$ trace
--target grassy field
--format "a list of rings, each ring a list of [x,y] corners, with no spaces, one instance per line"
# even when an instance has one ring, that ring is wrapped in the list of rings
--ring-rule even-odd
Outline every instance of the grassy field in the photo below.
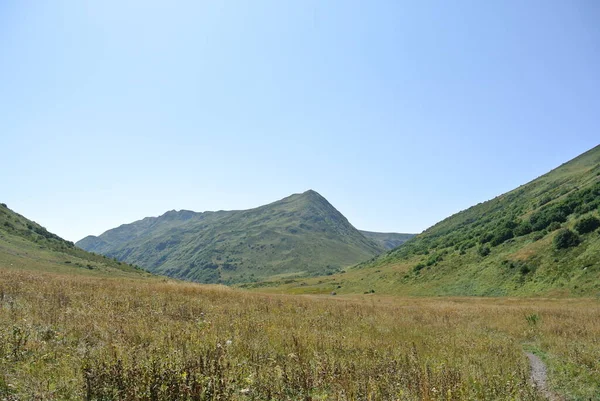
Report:
[[[593,299],[400,298],[371,295],[344,297],[329,297],[255,294],[219,286],[205,286],[156,278],[113,278],[82,274],[77,275],[2,267],[0,271],[0,400],[40,399],[145,400],[541,400],[529,382],[529,366],[523,350],[532,350],[548,364],[551,387],[572,400],[600,400],[600,301]]]

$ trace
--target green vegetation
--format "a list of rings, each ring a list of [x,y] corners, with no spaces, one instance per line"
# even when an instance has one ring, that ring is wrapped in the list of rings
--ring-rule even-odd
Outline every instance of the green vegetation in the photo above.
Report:
[[[291,278],[287,291],[318,292],[325,290],[332,296],[302,296],[255,294],[222,286],[197,285],[153,276],[110,258],[85,252],[3,206],[0,210],[0,400],[239,400],[391,400],[414,401],[509,400],[542,401],[529,379],[529,366],[523,350],[536,353],[547,363],[551,388],[567,399],[600,401],[600,346],[600,306],[598,299],[436,298],[387,297],[379,295],[387,282],[396,285],[389,266],[353,268],[344,273],[306,279],[305,286],[295,287]],[[407,268],[419,258],[407,259],[403,275],[407,282],[430,274],[457,256],[441,248],[424,252],[421,263]],[[539,269],[527,257],[502,261],[500,268],[527,281]],[[476,248],[489,250],[483,256],[472,246],[459,248],[458,254],[484,263],[509,242],[490,248],[493,237]],[[553,257],[567,257],[576,249],[585,258],[584,244],[556,251]],[[584,243],[598,234],[592,232],[580,235]],[[281,291],[281,287],[270,287],[263,290]]]
[[[600,219],[594,216],[587,216],[576,223],[574,227],[576,231],[580,234],[586,234],[592,232],[600,227]]]
[[[72,242],[64,240],[58,236],[48,231],[40,225],[14,212],[4,204],[0,204],[0,266],[12,266],[25,269],[46,270],[79,273],[83,270],[91,273],[104,274],[108,273],[120,276],[147,276],[148,274],[133,266],[103,256],[90,253],[76,247]]]
[[[152,272],[195,282],[229,284],[262,280],[276,276],[285,279],[295,276],[326,275],[338,272],[345,267],[369,259],[385,250],[359,232],[324,198],[312,190],[255,209],[240,211],[226,211],[197,213],[189,211],[170,211],[157,218],[148,218],[110,230],[97,237],[87,237],[76,244],[81,248],[141,266]]]
[[[600,308],[595,300],[426,299],[386,298],[372,293],[353,297],[310,298],[246,293],[220,286],[209,286],[156,279],[129,279],[0,269],[0,398],[9,400],[26,399],[65,400],[298,400],[542,400],[529,381],[529,366],[522,347],[535,351],[548,363],[551,387],[572,399],[600,400],[599,366]]]
[[[578,235],[574,232],[568,229],[563,229],[554,237],[553,244],[556,249],[563,249],[573,247],[575,247],[579,245],[581,241]]]
[[[600,145],[547,174],[510,192],[456,214],[440,222],[394,250],[332,276],[253,284],[245,287],[297,293],[328,293],[334,286],[341,285],[337,293],[360,293],[373,288],[379,293],[410,295],[481,295],[492,296],[515,295],[526,296],[539,294],[554,295],[597,296],[600,292],[600,238],[598,234],[600,199]]]
[[[407,241],[414,237],[416,234],[390,233],[382,233],[359,230],[361,234],[370,239],[378,244],[383,248],[387,250],[393,249],[403,244]]]

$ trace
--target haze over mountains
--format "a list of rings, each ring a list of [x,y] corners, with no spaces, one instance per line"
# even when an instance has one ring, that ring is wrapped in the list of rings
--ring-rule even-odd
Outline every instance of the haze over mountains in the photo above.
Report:
[[[342,268],[367,260],[406,240],[411,234],[395,234],[361,233],[323,197],[315,191],[310,190],[300,194],[295,194],[273,203],[250,210],[209,212],[199,213],[185,210],[168,212],[158,217],[149,217],[108,231],[99,236],[89,236],[77,242],[77,246],[89,251],[102,254],[142,266],[149,271],[187,280],[209,283],[231,283],[261,280],[279,275],[325,275],[337,272]]]

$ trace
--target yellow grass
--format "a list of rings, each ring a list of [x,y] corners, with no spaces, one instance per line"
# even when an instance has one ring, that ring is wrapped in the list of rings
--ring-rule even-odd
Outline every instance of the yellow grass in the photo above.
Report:
[[[196,285],[156,279],[103,278],[7,269],[0,269],[0,399],[208,400],[541,400],[529,382],[529,368],[523,349],[533,350],[549,364],[551,385],[571,399],[600,399],[600,306],[597,300],[432,298],[364,297],[307,297],[257,294],[221,287]]]

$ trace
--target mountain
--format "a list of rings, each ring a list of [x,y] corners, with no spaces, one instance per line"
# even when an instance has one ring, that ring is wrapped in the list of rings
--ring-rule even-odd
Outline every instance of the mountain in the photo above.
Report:
[[[344,274],[290,282],[269,283],[276,291],[327,293],[335,289],[337,293],[376,292],[411,295],[481,295],[492,296],[515,295],[600,295],[600,176],[600,145],[521,187],[446,218],[399,247],[347,270]]]
[[[71,242],[65,240],[50,232],[40,225],[9,209],[3,202],[0,206],[0,268],[15,268],[73,273],[121,275],[122,276],[148,276],[148,273],[127,264],[110,259],[104,256],[90,253],[78,248]]]
[[[383,247],[366,238],[338,211],[323,197],[315,191],[310,190],[301,194],[295,194],[273,203],[250,210],[209,212],[199,213],[185,210],[168,212],[158,217],[150,217],[112,229],[97,237],[89,236],[76,243],[78,247],[142,266],[152,272],[188,280],[209,283],[219,282],[224,283],[249,282],[277,276],[332,274],[347,266],[369,259],[384,251]]]
[[[385,249],[390,250],[395,248],[403,244],[407,241],[415,236],[417,234],[393,233],[386,233],[372,232],[361,230],[359,230],[361,234],[375,242]]]

